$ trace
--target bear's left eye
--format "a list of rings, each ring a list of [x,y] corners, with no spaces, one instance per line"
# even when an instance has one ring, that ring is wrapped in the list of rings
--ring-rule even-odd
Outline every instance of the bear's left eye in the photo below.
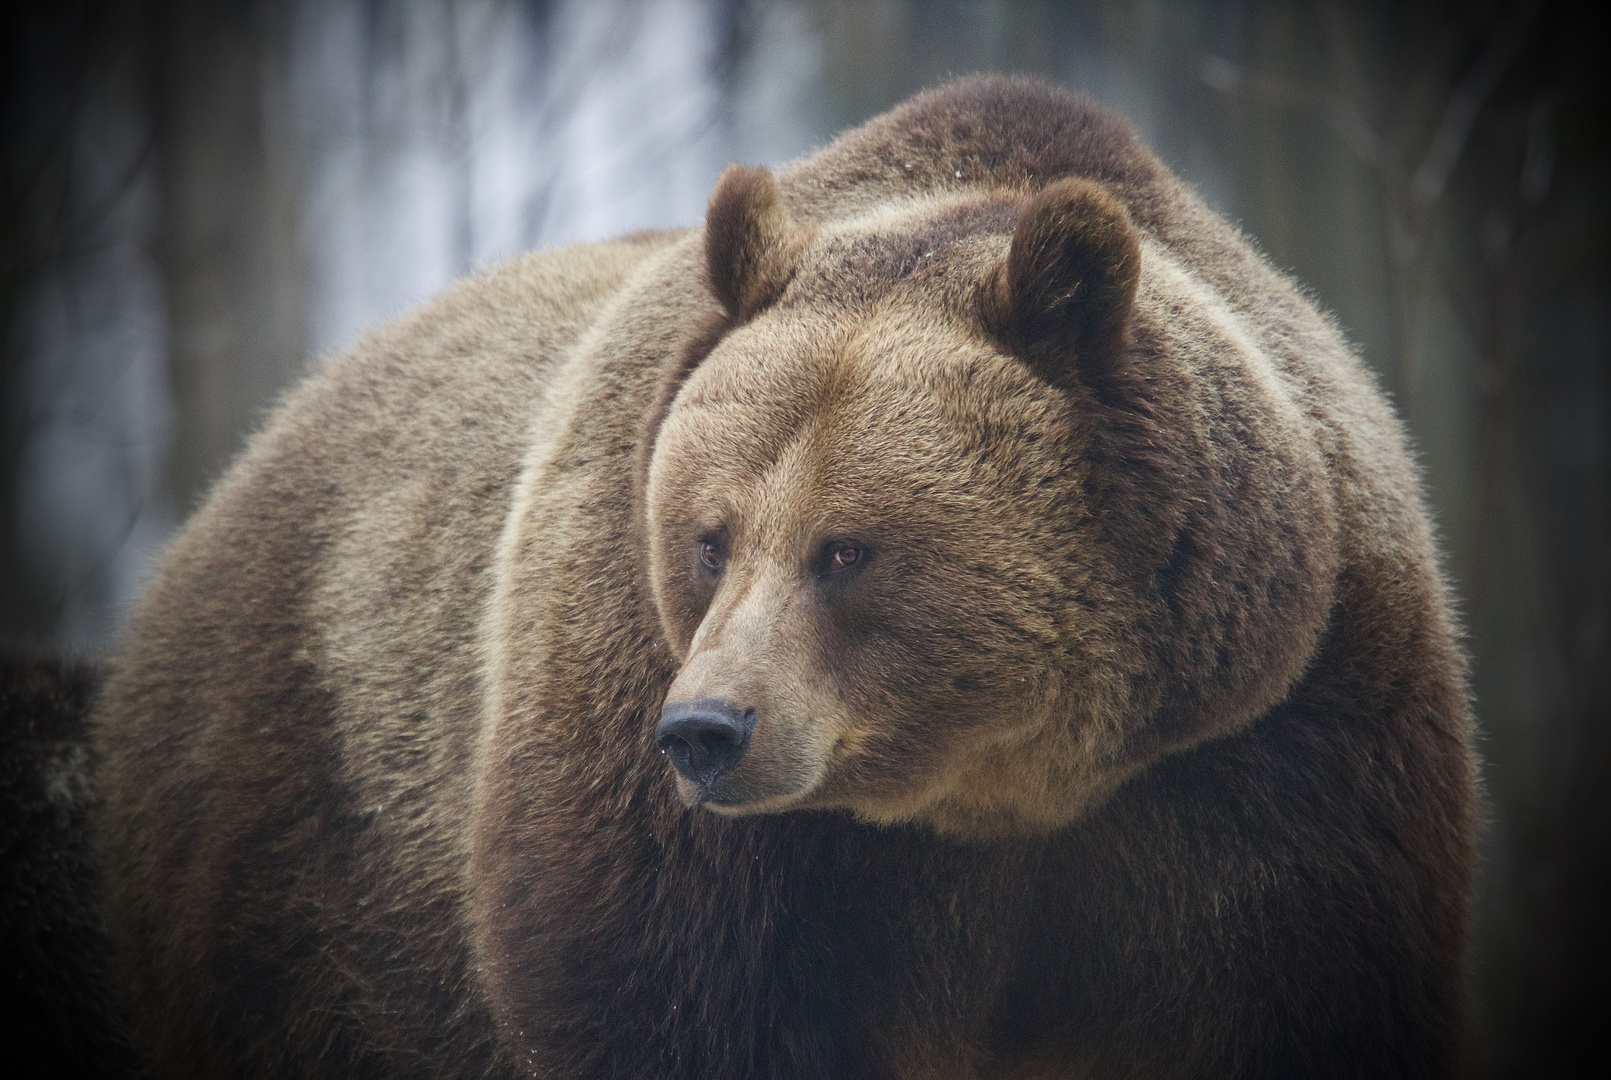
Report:
[[[833,573],[845,570],[858,563],[864,556],[864,551],[860,546],[846,541],[838,541],[829,545],[826,551],[825,573]]]
[[[700,543],[698,551],[698,557],[701,564],[706,570],[713,572],[720,570],[722,563],[722,553],[719,545],[714,540],[705,540]]]

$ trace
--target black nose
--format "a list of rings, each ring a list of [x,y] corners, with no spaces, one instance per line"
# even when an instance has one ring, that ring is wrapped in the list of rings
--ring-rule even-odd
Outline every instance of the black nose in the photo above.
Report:
[[[706,792],[716,780],[737,766],[747,750],[755,722],[754,708],[741,710],[719,699],[707,698],[693,701],[667,702],[656,730],[656,741],[679,772]]]

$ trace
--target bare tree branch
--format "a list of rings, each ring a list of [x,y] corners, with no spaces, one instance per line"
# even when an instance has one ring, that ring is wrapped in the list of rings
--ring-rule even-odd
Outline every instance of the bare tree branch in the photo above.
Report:
[[[1441,196],[1450,175],[1463,152],[1477,118],[1525,42],[1537,16],[1539,6],[1536,0],[1524,0],[1503,19],[1489,38],[1477,62],[1451,95],[1426,154],[1412,179],[1411,192],[1417,204],[1428,207]]]

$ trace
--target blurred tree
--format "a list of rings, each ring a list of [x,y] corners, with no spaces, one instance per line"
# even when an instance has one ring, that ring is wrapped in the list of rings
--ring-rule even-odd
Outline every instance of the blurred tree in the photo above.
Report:
[[[152,143],[146,86],[145,9],[138,3],[69,2],[50,8],[8,8],[0,18],[0,45],[5,61],[0,119],[0,345],[5,359],[0,384],[0,527],[0,632],[46,635],[79,647],[104,642],[114,613],[133,589],[136,567],[171,529],[159,473],[169,414],[165,395],[159,277],[146,249],[154,216]]]
[[[165,284],[169,371],[176,421],[168,462],[169,490],[182,513],[193,506],[236,453],[276,395],[304,370],[306,351],[306,279],[299,224],[301,177],[287,114],[284,5],[220,3],[215,0],[152,0],[149,9],[156,147],[161,199],[157,251]]]

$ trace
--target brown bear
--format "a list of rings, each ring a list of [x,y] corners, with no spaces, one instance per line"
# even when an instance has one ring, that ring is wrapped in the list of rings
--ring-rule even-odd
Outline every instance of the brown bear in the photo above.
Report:
[[[1337,328],[1098,105],[1037,81],[975,77],[924,94],[779,173],[734,167],[718,183],[704,227],[534,255],[486,273],[372,335],[292,393],[167,553],[97,712],[109,920],[136,1036],[162,1076],[892,1078],[1451,1076],[1462,1068],[1464,918],[1471,866],[1473,771],[1463,664],[1405,436]]]

